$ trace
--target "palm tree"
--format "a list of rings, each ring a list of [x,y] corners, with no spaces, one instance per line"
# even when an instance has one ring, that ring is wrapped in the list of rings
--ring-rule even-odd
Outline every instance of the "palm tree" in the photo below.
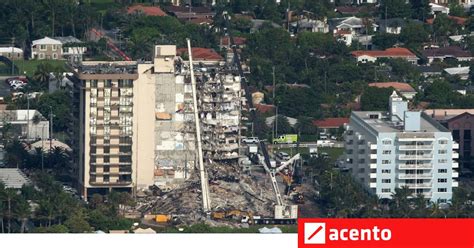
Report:
[[[31,214],[31,211],[29,203],[26,201],[27,200],[23,198],[19,200],[15,206],[15,214],[18,219],[21,223],[21,225],[20,232],[23,233],[25,232],[26,224]]]
[[[14,189],[7,188],[5,191],[5,196],[7,203],[7,227],[8,233],[11,233],[11,220],[13,216],[12,213],[12,202],[14,202],[18,192]]]
[[[396,188],[394,193],[392,195],[392,204],[391,211],[397,216],[404,217],[408,217],[409,215],[410,209],[408,197],[412,195],[411,190],[407,187],[405,186],[401,188]]]
[[[33,76],[33,79],[39,82],[42,88],[46,86],[49,82],[50,76],[50,72],[52,72],[53,71],[52,66],[48,63],[42,63],[38,65],[35,72]]]

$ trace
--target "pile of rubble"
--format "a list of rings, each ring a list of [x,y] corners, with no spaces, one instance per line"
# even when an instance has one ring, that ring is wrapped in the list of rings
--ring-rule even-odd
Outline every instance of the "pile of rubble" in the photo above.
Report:
[[[275,203],[275,196],[272,190],[267,176],[263,172],[257,172],[252,175],[242,174],[240,170],[237,166],[220,164],[213,164],[209,169],[210,190],[212,211],[223,210],[232,210],[234,209],[251,212],[255,215],[268,216],[273,216],[273,206]],[[199,178],[194,176],[170,192],[163,193],[159,196],[150,196],[146,197],[147,204],[143,204],[141,208],[142,213],[149,214],[167,214],[177,216],[180,222],[186,225],[202,221],[215,225],[221,224],[210,220],[206,214],[202,212],[202,202]]]

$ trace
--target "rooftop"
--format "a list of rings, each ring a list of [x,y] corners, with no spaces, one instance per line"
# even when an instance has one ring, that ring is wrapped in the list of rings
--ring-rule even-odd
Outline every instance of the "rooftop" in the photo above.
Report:
[[[355,111],[351,114],[356,117],[372,127],[376,131],[379,133],[406,133],[403,128],[403,124],[393,123],[387,113],[388,112],[378,111]],[[420,131],[411,131],[408,133],[412,133],[441,132],[446,132],[441,125],[436,125],[434,120],[432,120],[427,114],[422,114],[420,121]],[[379,118],[372,118],[375,116],[379,116]]]
[[[23,53],[23,50],[19,48],[13,47],[0,47],[0,53],[11,53],[12,51],[16,53]]]
[[[434,119],[440,121],[445,121],[451,119],[464,113],[474,114],[474,109],[427,109],[423,111]]]
[[[137,74],[137,62],[108,62],[104,61],[102,62],[83,62],[79,65],[75,65],[75,70],[82,74]]]
[[[192,52],[193,60],[206,60],[210,61],[219,60],[223,60],[223,57],[215,51],[213,49],[207,48],[194,47],[193,49],[192,47]],[[180,56],[188,53],[188,48],[178,48],[177,51],[177,55]]]
[[[137,13],[142,13],[148,16],[167,16],[167,15],[160,7],[156,6],[146,6],[139,4],[138,5],[134,5],[127,8],[127,13],[130,14]]]
[[[462,49],[461,47],[457,46],[447,46],[449,47],[434,48],[430,49],[426,49],[422,51],[422,54],[427,57],[445,56],[460,57],[472,57],[472,54],[468,51]]]
[[[72,43],[81,43],[82,41],[72,36],[66,36],[64,37],[54,37],[54,39],[59,41],[63,44]]]
[[[397,82],[376,82],[372,83],[369,83],[370,88],[371,87],[384,88],[388,88],[392,87],[396,90],[400,92],[416,92],[416,91],[412,86],[407,83]]]
[[[234,37],[234,41],[235,45],[239,46],[244,45],[245,45],[247,39],[243,37]],[[228,46],[230,43],[230,38],[227,36],[223,36],[225,37],[221,37],[220,41],[222,46]]]
[[[349,118],[325,118],[327,119],[319,120],[313,120],[312,124],[320,128],[337,128],[344,125],[345,124],[349,123]]]
[[[22,188],[24,184],[31,184],[31,181],[26,177],[22,171],[16,168],[0,168],[0,182],[2,182],[5,186],[5,188],[9,188],[18,189]]]
[[[362,56],[364,55],[374,57],[416,57],[416,55],[406,48],[396,47],[398,48],[389,48],[385,50],[367,50],[369,51],[361,50],[354,51],[353,50],[352,55],[356,57]]]

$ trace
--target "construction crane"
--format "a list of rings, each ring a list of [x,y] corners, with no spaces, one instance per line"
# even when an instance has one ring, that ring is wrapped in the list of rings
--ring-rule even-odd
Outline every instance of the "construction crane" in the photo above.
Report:
[[[192,87],[193,103],[194,113],[194,117],[196,133],[197,146],[198,156],[198,160],[200,176],[202,196],[203,208],[204,213],[210,212],[211,208],[210,195],[208,182],[207,175],[205,170],[204,163],[202,147],[202,141],[201,136],[200,121],[198,111],[197,97],[196,82],[194,75],[193,63],[192,56],[191,42],[188,37],[187,42],[189,59],[190,67],[190,72]]]
[[[270,177],[272,183],[272,187],[275,194],[276,199],[275,214],[275,219],[281,218],[290,219],[296,219],[297,206],[286,206],[283,201],[278,184],[276,178],[276,173],[295,161],[297,159],[299,159],[299,154],[293,157],[289,163],[285,162],[282,166],[278,167],[276,170],[272,168],[269,155],[264,141],[260,141],[260,149],[264,157],[263,166],[268,173]],[[248,84],[242,68],[238,51],[234,41],[234,37],[230,31],[230,18],[227,12],[224,10],[223,15],[225,22],[224,22],[228,32],[230,43],[234,56],[233,55],[234,63],[237,67],[239,74],[241,78],[241,83],[242,87],[245,91],[246,100],[250,114],[251,119],[254,125],[256,125],[256,113],[253,104]]]

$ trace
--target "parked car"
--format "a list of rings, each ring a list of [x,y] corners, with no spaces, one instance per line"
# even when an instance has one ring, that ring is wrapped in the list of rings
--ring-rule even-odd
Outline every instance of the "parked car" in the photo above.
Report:
[[[279,152],[278,154],[277,152],[277,156],[280,160],[285,161],[286,161],[290,159],[290,155],[287,153],[283,152]]]
[[[259,141],[258,137],[246,137],[242,139],[242,142],[246,144],[255,144],[259,143]]]

